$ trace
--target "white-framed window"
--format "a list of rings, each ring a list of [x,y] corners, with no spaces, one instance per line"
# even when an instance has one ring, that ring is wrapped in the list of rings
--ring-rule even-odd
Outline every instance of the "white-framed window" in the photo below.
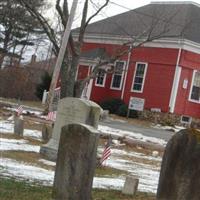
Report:
[[[95,82],[95,86],[105,87],[103,86],[105,86],[106,76],[106,75],[105,71],[100,69],[97,75]]]
[[[190,91],[189,100],[193,102],[200,103],[200,71],[195,70],[194,69],[193,74],[191,85]]]
[[[143,92],[144,85],[147,69],[147,63],[137,62],[136,64],[134,78],[133,77],[133,82],[131,91],[141,93]]]
[[[121,90],[123,78],[124,71],[125,61],[116,61],[115,64],[115,70],[112,76],[111,87],[111,89],[120,90]]]

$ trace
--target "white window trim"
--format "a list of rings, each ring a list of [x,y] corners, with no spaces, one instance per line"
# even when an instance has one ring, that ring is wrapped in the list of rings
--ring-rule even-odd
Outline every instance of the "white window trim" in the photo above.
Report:
[[[195,73],[199,70],[193,70],[192,80],[191,83],[189,95],[188,101],[195,103],[200,104],[200,99],[199,101],[191,99],[192,90],[195,76]]]
[[[122,60],[118,60],[114,63],[116,64],[118,62],[123,62],[123,67],[121,76],[122,76],[120,84],[120,87],[119,88],[113,87],[112,87],[114,76],[115,75],[113,72],[112,77],[110,88],[110,89],[115,90],[121,90],[122,89],[122,85],[124,77],[124,71],[126,63],[127,62]]]
[[[103,83],[102,85],[97,83],[97,76],[95,79],[95,86],[100,87],[105,87],[106,80],[107,74],[105,72],[104,76]]]
[[[142,62],[136,62],[135,67],[134,75],[131,88],[131,92],[139,93],[143,93],[144,85],[146,77],[147,70],[148,66],[148,63]],[[135,90],[133,88],[134,83],[136,74],[136,72],[138,64],[144,64],[145,65],[145,69],[143,79],[141,91]]]

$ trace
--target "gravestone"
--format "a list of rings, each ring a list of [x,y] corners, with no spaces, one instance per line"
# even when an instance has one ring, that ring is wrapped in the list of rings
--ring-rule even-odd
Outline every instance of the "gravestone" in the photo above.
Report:
[[[134,195],[136,194],[139,182],[139,179],[138,179],[133,176],[127,176],[125,182],[124,186],[122,190],[122,193],[128,195]]]
[[[101,109],[97,104],[91,101],[86,100],[82,99],[69,97],[70,98],[64,98],[60,100],[58,107],[57,115],[53,130],[52,137],[49,142],[45,145],[41,146],[40,153],[46,157],[51,160],[56,160],[59,141],[60,138],[61,128],[66,125],[70,123],[81,123],[90,125],[96,128],[97,128],[99,120]]]
[[[96,158],[99,134],[97,130],[91,126],[86,125],[82,124],[68,124],[62,128],[61,138],[60,140],[57,159],[54,181],[53,192],[53,200],[90,200],[94,173],[95,172]]]
[[[44,142],[48,142],[51,137],[52,137],[52,133],[53,125],[51,124],[43,124],[42,129],[42,138]]]
[[[160,175],[159,184],[157,192],[157,200],[199,200],[200,198],[199,185],[200,187],[200,132],[194,129],[186,129],[188,130],[183,130],[175,134],[167,144],[163,158]]]
[[[14,133],[20,136],[23,136],[24,128],[24,121],[21,117],[15,116],[14,119]]]

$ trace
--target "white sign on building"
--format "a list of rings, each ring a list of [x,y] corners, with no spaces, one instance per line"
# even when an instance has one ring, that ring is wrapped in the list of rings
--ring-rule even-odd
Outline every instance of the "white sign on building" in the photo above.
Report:
[[[144,109],[144,107],[145,99],[134,97],[130,97],[129,104],[129,109],[132,110],[143,111]]]

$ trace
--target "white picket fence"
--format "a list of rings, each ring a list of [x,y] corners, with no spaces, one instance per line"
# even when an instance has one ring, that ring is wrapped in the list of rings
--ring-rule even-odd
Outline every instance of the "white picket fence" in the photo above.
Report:
[[[59,102],[60,98],[61,88],[59,87],[55,89],[53,100],[53,104],[52,107],[53,105],[53,110],[57,110],[58,100]],[[83,99],[89,99],[88,96],[89,96],[88,93],[88,89],[89,85],[87,83],[85,87],[83,90],[81,97]],[[43,93],[42,104],[45,104],[48,98],[48,96],[49,92],[46,90],[45,89]]]
[[[55,89],[53,100],[53,105],[52,106],[53,108],[51,109],[56,110],[57,110],[58,101],[60,100],[60,87],[59,87]],[[43,93],[42,104],[45,104],[48,98],[48,96],[49,92],[45,90],[44,91]]]

